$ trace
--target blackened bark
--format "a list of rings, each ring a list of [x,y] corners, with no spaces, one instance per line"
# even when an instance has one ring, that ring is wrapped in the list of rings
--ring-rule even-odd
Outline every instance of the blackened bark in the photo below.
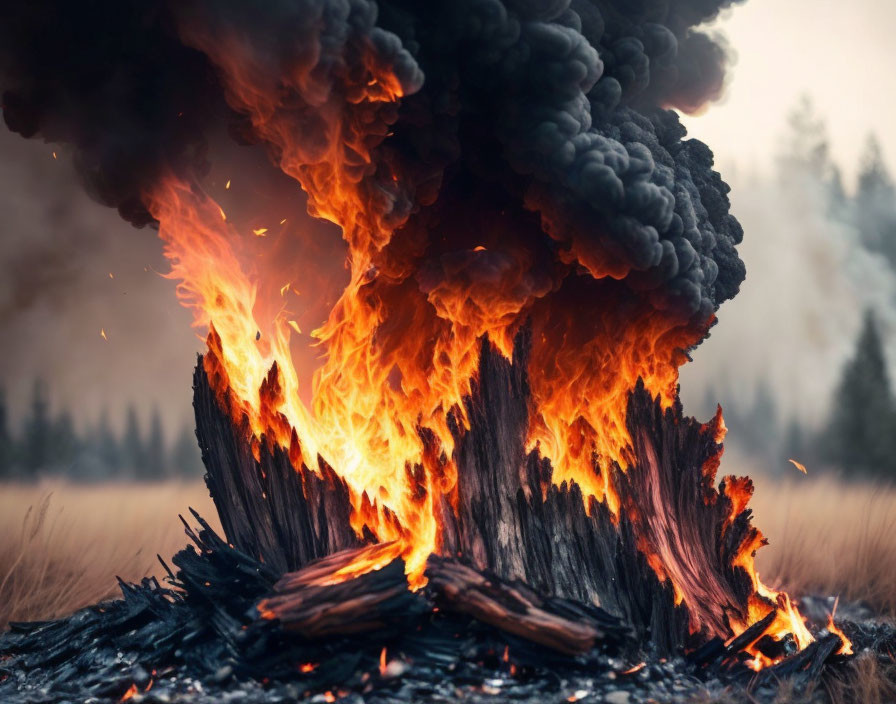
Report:
[[[194,406],[199,444],[206,469],[205,480],[217,509],[227,540],[241,550],[257,558],[279,573],[295,570],[315,559],[362,544],[350,524],[351,503],[347,486],[325,462],[319,460],[317,473],[303,466],[300,472],[294,468],[286,451],[262,437],[258,444],[259,459],[254,458],[252,436],[246,417],[238,426],[232,423],[229,397],[220,400],[211,387],[200,359],[194,374]]]

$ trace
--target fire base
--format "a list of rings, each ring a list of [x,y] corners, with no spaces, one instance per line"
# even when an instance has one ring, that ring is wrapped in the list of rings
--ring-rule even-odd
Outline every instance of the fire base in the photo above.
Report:
[[[624,469],[614,463],[602,471],[598,457],[593,460],[594,477],[601,482],[606,471],[618,497],[619,509],[615,516],[606,502],[584,497],[577,483],[554,484],[551,463],[525,447],[529,419],[528,334],[525,328],[517,337],[512,361],[507,359],[483,339],[478,373],[465,400],[468,431],[448,416],[455,442],[456,496],[438,498],[442,536],[441,555],[462,557],[478,570],[489,570],[504,580],[520,580],[540,592],[600,605],[632,628],[638,642],[649,642],[661,654],[671,655],[683,648],[693,649],[714,638],[728,639],[736,635],[732,622],[746,623],[754,583],[738,559],[762,541],[743,502],[735,505],[724,483],[718,488],[714,485],[724,432],[720,415],[705,425],[685,416],[677,403],[666,409],[640,383],[629,395],[626,423],[632,442],[631,462]],[[296,439],[288,452],[265,438],[253,439],[246,419],[240,423],[228,393],[221,394],[219,379],[211,383],[204,369],[218,366],[198,364],[194,378],[197,432],[208,472],[207,482],[229,542],[281,573],[296,570],[313,560],[372,541],[358,537],[349,522],[352,506],[346,484],[319,456],[313,472],[303,463],[297,471],[289,457],[301,454]],[[752,485],[742,481],[737,487],[748,495]],[[673,581],[685,597],[677,600]],[[662,567],[652,568],[648,553]]]
[[[622,509],[615,518],[604,503],[584,500],[577,485],[552,485],[550,464],[524,448],[527,385],[525,335],[519,337],[513,361],[504,359],[484,341],[479,373],[466,404],[471,430],[457,433],[458,492],[455,507],[444,506],[445,549],[427,562],[425,589],[410,591],[401,557],[350,529],[348,486],[321,461],[316,472],[294,468],[287,451],[253,439],[218,399],[200,363],[195,379],[195,409],[209,486],[226,535],[221,538],[195,513],[196,531],[184,522],[193,545],[174,556],[166,587],[152,580],[122,587],[124,597],[49,623],[16,624],[0,638],[0,700],[11,704],[71,701],[213,702],[342,701],[352,702],[551,701],[690,702],[717,691],[733,692],[731,701],[771,702],[782,685],[804,691],[850,671],[854,661],[837,654],[842,638],[815,622],[816,641],[801,652],[779,653],[780,662],[755,674],[744,649],[761,637],[775,611],[736,637],[725,637],[726,619],[714,622],[713,604],[724,603],[734,614],[752,591],[747,572],[731,565],[738,550],[757,536],[745,510],[712,485],[720,453],[720,417],[706,426],[684,417],[676,404],[666,410],[639,385],[629,397],[628,422],[633,444],[632,464],[611,469]],[[675,564],[694,567],[707,600],[698,611],[677,603],[671,580],[659,578],[639,545]],[[896,629],[870,621],[841,624],[857,652],[885,661],[896,648]],[[347,576],[346,565],[384,557],[377,569]]]

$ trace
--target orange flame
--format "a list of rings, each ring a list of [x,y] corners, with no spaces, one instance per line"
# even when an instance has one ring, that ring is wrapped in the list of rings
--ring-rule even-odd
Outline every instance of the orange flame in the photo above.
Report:
[[[229,101],[250,118],[256,134],[272,148],[283,171],[297,179],[309,197],[308,212],[340,225],[348,250],[349,281],[323,324],[309,333],[326,355],[312,378],[295,364],[291,343],[300,328],[283,299],[291,284],[272,291],[273,301],[261,300],[246,250],[273,239],[265,228],[249,228],[255,236],[247,238],[211,196],[196,185],[168,177],[144,197],[160,231],[180,300],[194,311],[194,324],[209,331],[206,370],[218,394],[231,393],[235,420],[246,414],[252,431],[288,449],[295,466],[315,469],[320,456],[348,483],[353,504],[352,525],[360,535],[366,526],[385,545],[339,578],[379,568],[401,554],[412,588],[423,586],[426,558],[440,548],[440,502],[456,485],[450,416],[465,426],[463,399],[477,368],[483,335],[509,357],[515,335],[524,323],[532,329],[529,447],[552,461],[555,482],[573,481],[618,514],[619,500],[606,471],[614,461],[626,467],[632,444],[626,425],[626,400],[639,379],[668,406],[676,399],[679,367],[687,360],[686,351],[703,339],[711,320],[698,325],[652,307],[619,281],[626,274],[611,260],[586,262],[591,276],[579,276],[571,262],[561,284],[527,278],[535,253],[504,254],[488,240],[442,258],[440,276],[425,284],[409,275],[420,252],[395,247],[391,236],[407,219],[389,206],[400,198],[402,173],[380,174],[375,193],[362,186],[363,177],[375,174],[370,152],[387,138],[392,106],[403,96],[401,84],[370,55],[359,75],[347,78],[350,106],[325,101],[316,109],[327,118],[324,145],[304,145],[288,108],[273,105],[253,85],[262,80],[238,54],[221,50],[228,42],[193,37],[226,74]],[[764,587],[753,566],[753,554],[764,541],[759,535],[743,548],[736,564],[749,574],[755,588],[747,617],[730,625],[737,634],[777,607],[778,617],[768,633],[778,639],[792,633],[801,648],[813,640],[789,596]],[[666,575],[660,555],[646,554],[658,575],[672,579],[678,602],[694,598],[674,574]],[[735,516],[745,507],[753,488],[733,483],[729,489]],[[602,315],[583,318],[577,306],[583,295],[605,301]],[[488,256],[489,277],[470,277],[468,269]],[[437,452],[424,443],[424,430],[436,438]],[[266,277],[283,282],[282,272],[265,272]],[[725,429],[719,416],[716,428],[720,441]]]

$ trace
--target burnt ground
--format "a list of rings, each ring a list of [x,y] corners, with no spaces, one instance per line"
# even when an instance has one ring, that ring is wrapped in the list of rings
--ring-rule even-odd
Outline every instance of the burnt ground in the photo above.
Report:
[[[826,702],[832,691],[846,694],[839,700],[865,702],[855,683],[856,662],[875,663],[877,673],[888,669],[896,652],[896,628],[859,604],[839,605],[838,623],[852,641],[859,659],[835,655],[841,640],[824,630],[833,599],[804,598],[803,609],[819,638],[814,645],[757,674],[743,665],[745,654],[714,641],[697,651],[668,658],[618,637],[626,629],[607,624],[608,638],[584,655],[566,656],[465,616],[434,610],[426,594],[408,596],[397,614],[372,631],[309,640],[283,630],[276,621],[259,620],[256,605],[278,576],[260,563],[228,546],[207,528],[195,536],[198,548],[183,549],[175,558],[168,586],[149,579],[138,585],[122,584],[122,598],[83,609],[68,618],[49,622],[17,624],[0,637],[0,701],[9,704],[144,702],[226,703],[327,702],[378,704],[392,702],[603,702],[607,704],[718,702]]]

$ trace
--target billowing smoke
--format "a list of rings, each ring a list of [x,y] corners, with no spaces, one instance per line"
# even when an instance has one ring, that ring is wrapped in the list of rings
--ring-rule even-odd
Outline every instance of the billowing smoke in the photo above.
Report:
[[[647,0],[640,2],[565,0],[455,0],[436,2],[341,0],[277,0],[261,4],[236,0],[175,2],[124,0],[83,3],[39,0],[6,4],[0,17],[0,64],[5,122],[15,132],[74,145],[75,162],[91,194],[137,225],[151,222],[146,196],[166,173],[200,181],[215,156],[208,149],[209,135],[225,127],[242,141],[264,141],[283,170],[307,180],[325,177],[315,166],[342,148],[338,161],[368,202],[377,230],[395,230],[391,252],[379,263],[394,275],[413,259],[419,287],[433,295],[451,279],[510,282],[520,305],[545,295],[572,272],[622,280],[656,307],[705,318],[737,291],[745,272],[734,248],[742,231],[728,212],[727,187],[712,169],[712,154],[703,144],[689,140],[670,106],[693,111],[721,93],[726,57],[724,47],[694,27],[711,19],[733,0]],[[370,74],[385,76],[381,99],[362,101],[359,80]],[[488,214],[464,223],[471,206],[488,202]],[[316,203],[308,207],[351,228]],[[490,254],[473,257],[471,245],[483,245]],[[359,125],[378,125],[360,136]],[[289,153],[298,138],[302,149]]]
[[[331,448],[358,447],[378,483],[393,478],[392,496],[406,488],[399,468],[419,460],[419,428],[429,430],[450,448],[448,414],[460,407],[485,335],[506,355],[523,325],[531,332],[529,442],[554,462],[556,480],[574,479],[597,497],[610,489],[595,473],[594,459],[624,461],[626,397],[641,377],[651,392],[671,403],[687,350],[701,342],[719,305],[736,294],[746,272],[735,248],[743,236],[708,147],[686,137],[674,109],[697,110],[723,90],[726,49],[698,28],[732,3],[728,0],[540,0],[325,0],[116,0],[77,4],[40,0],[4,9],[0,21],[0,71],[6,124],[21,134],[69,143],[89,193],[137,225],[157,222],[182,300],[194,309],[194,322],[217,329],[231,387],[251,407],[274,360],[284,386],[274,402],[294,428],[314,423],[352,436],[327,438]],[[256,407],[254,430],[263,431],[268,418]],[[314,405],[310,412],[292,400],[300,397]],[[297,205],[318,219],[297,217]]]

